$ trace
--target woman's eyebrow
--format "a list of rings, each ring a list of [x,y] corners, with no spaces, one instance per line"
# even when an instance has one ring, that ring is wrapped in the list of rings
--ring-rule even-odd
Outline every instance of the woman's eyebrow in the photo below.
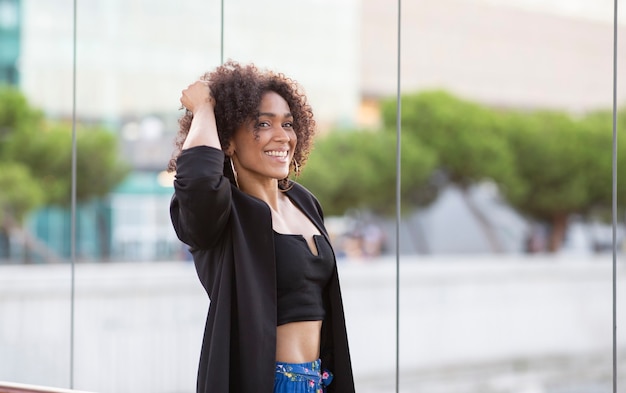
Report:
[[[261,112],[260,114],[259,112],[259,117],[262,116],[271,117],[273,118],[278,116],[274,113],[266,112]],[[286,112],[283,117],[290,118],[294,117],[293,116],[290,112]]]

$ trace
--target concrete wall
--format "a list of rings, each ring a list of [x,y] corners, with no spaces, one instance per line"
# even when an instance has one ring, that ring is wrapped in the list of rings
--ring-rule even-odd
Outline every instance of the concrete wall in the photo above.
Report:
[[[403,258],[401,265],[400,332],[400,371],[408,392],[414,387],[427,382],[442,389],[454,382],[457,392],[474,392],[468,388],[458,388],[461,382],[468,386],[488,380],[497,380],[529,370],[543,370],[535,378],[540,384],[548,368],[559,374],[572,373],[571,361],[585,365],[586,373],[577,374],[576,378],[609,381],[612,336],[611,275],[610,256],[588,259],[572,257],[551,258],[493,257],[461,257]],[[191,263],[83,264],[76,266],[75,284],[74,388],[99,392],[192,392],[207,305],[206,298]],[[60,387],[69,387],[69,363],[71,323],[71,269],[65,265],[45,266],[0,266],[0,380]],[[365,262],[341,262],[340,271],[355,375],[359,392],[393,391],[395,364],[395,265],[392,259]],[[626,283],[626,277],[621,266],[618,275],[620,288]],[[489,390],[483,386],[482,392],[522,392],[518,390]],[[589,363],[600,369],[600,376],[590,373]],[[626,350],[624,335],[619,337],[620,351]],[[625,304],[624,292],[620,289],[618,304]]]

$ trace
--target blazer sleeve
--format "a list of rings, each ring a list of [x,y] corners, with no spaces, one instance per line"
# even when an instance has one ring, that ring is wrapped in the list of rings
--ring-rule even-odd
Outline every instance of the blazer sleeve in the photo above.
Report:
[[[221,150],[206,146],[197,146],[182,151],[177,160],[177,171],[174,183],[174,193],[170,206],[170,214],[173,226],[179,239],[192,248],[209,249],[215,245],[223,233],[229,218],[232,203],[230,182],[223,174],[224,154]]]

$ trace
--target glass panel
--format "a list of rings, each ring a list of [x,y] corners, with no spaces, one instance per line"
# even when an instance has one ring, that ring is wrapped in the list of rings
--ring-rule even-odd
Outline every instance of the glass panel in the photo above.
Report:
[[[69,203],[71,128],[67,121],[71,118],[72,90],[72,2],[67,0],[41,1],[0,0],[0,265],[0,377],[1,381],[68,387],[70,375],[70,314],[71,272],[68,263],[70,238]]]
[[[85,136],[99,132],[113,136],[114,145],[79,146],[79,158],[100,159],[103,165],[111,165],[111,159],[96,156],[106,147],[116,152],[125,170],[117,183],[108,179],[118,173],[116,166],[94,168],[90,175],[78,179],[87,190],[102,180],[114,183],[106,193],[89,198],[79,205],[79,230],[76,302],[76,388],[95,391],[193,391],[207,302],[191,264],[186,263],[187,253],[173,231],[169,217],[169,203],[173,190],[172,175],[165,173],[178,127],[180,91],[207,69],[219,63],[219,1],[195,2],[193,7],[170,1],[101,1],[80,2],[78,13],[78,119]],[[95,147],[88,153],[84,152],[86,147]]]
[[[587,112],[598,109],[611,110],[612,2],[575,2],[489,1],[403,2],[403,140],[408,144],[412,133],[420,137],[414,142],[435,150],[439,159],[432,185],[438,194],[432,201],[422,195],[427,203],[403,219],[404,258],[402,267],[401,350],[402,391],[514,392],[524,390],[561,392],[610,390],[610,336],[595,329],[608,329],[611,324],[610,235],[609,214],[611,127],[610,115],[589,126]],[[384,52],[377,51],[378,58],[389,59],[394,51],[390,48]],[[410,176],[419,167],[403,165],[403,173]],[[620,80],[618,92],[626,86]]]

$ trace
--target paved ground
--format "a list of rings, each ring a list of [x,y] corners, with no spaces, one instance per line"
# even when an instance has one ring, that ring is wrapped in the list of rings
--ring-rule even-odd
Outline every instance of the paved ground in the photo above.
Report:
[[[427,370],[411,373],[405,372],[400,375],[400,393],[407,393],[606,393],[613,393],[612,380],[612,356],[609,352],[608,357],[604,354],[584,356],[578,359],[557,357],[544,359],[526,360],[521,359],[497,364],[451,367],[447,369]],[[395,375],[357,381],[357,393],[395,393]],[[626,360],[622,359],[618,365],[617,391],[626,391]]]

